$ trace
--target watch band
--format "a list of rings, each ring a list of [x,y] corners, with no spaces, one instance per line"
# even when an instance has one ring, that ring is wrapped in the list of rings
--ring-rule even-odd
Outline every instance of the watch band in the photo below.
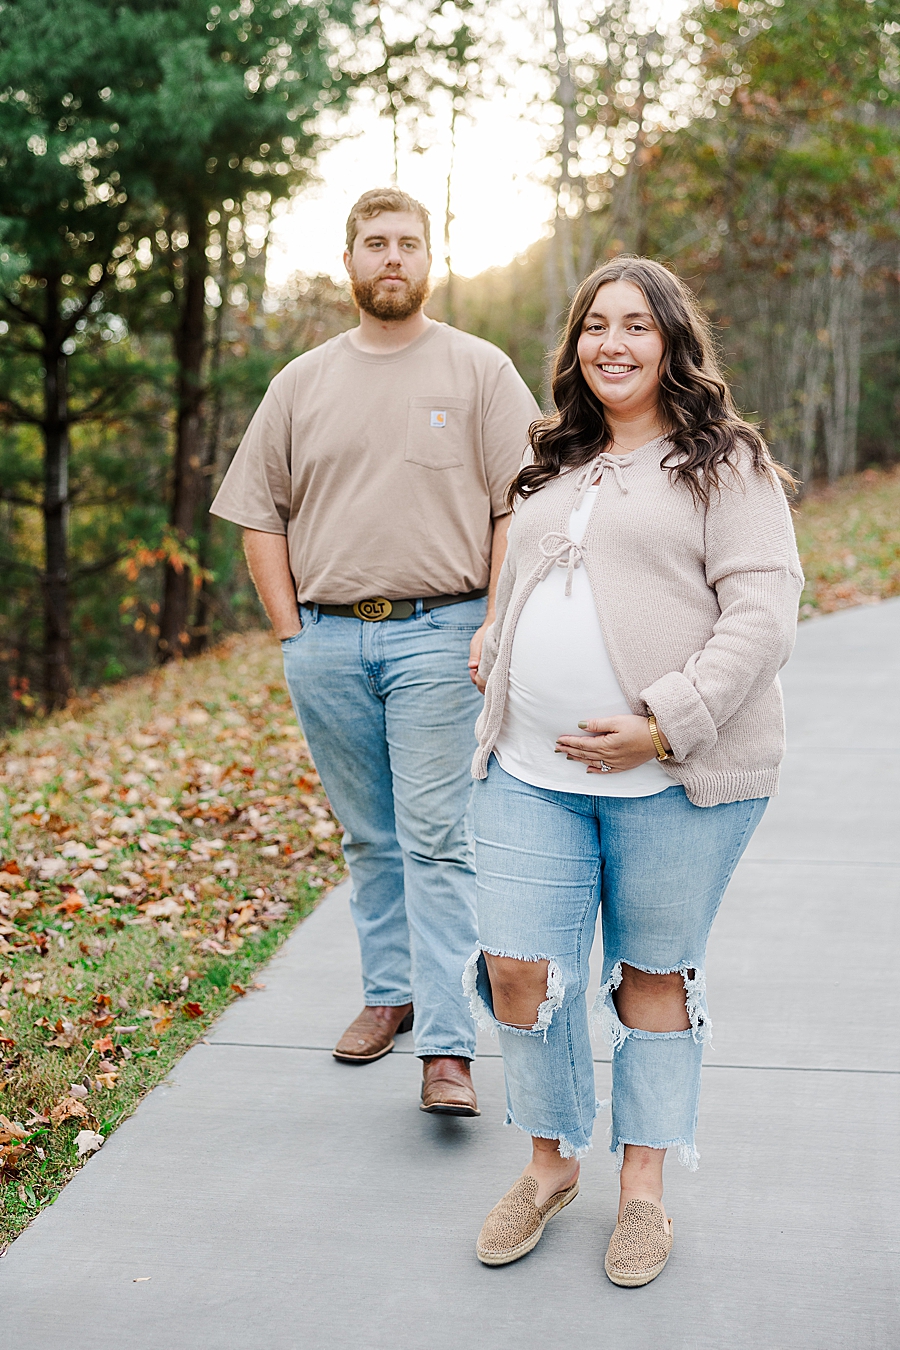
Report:
[[[655,715],[650,714],[648,718],[648,724],[650,733],[656,752],[657,760],[661,762],[672,758],[671,753],[665,749],[659,733]]]

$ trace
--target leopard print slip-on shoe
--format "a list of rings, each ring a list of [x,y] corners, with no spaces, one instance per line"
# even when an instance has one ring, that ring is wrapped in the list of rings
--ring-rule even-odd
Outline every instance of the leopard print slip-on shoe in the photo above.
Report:
[[[671,1218],[665,1219],[661,1208],[649,1201],[634,1199],[629,1201],[611,1237],[605,1260],[605,1269],[610,1281],[619,1286],[635,1287],[647,1284],[658,1276],[668,1261],[673,1245],[673,1222]]]
[[[476,1255],[483,1264],[497,1266],[513,1262],[531,1251],[538,1243],[549,1220],[573,1200],[579,1191],[578,1179],[568,1189],[556,1193],[539,1207],[533,1202],[539,1188],[535,1177],[526,1176],[519,1179],[487,1216],[476,1244]]]

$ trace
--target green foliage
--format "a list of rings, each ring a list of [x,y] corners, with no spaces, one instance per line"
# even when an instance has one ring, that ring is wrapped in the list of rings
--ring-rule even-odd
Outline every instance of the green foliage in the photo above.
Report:
[[[857,430],[866,444],[872,399],[861,406],[860,380],[866,347],[900,338],[896,319],[871,298],[885,283],[895,291],[893,257],[900,228],[900,46],[893,8],[883,0],[832,0],[814,6],[807,1],[753,2],[732,7],[720,2],[699,7],[692,22],[700,30],[702,82],[709,98],[708,115],[666,141],[658,165],[662,185],[675,185],[680,215],[674,227],[659,193],[654,199],[652,235],[684,271],[701,270],[707,302],[728,329],[724,341],[747,407],[761,413],[776,451],[808,481],[822,472],[832,479],[857,467]],[[694,228],[686,246],[677,240],[686,223]]]
[[[158,549],[185,457],[170,472],[171,436],[183,451],[185,423],[198,443],[207,373],[215,394],[221,371],[203,368],[217,329],[203,292],[215,259],[226,290],[263,246],[271,203],[304,181],[319,145],[315,118],[347,94],[333,44],[351,16],[352,0],[324,4],[252,0],[232,12],[192,0],[126,6],[109,0],[14,0],[0,7],[0,411],[2,465],[0,551],[15,580],[0,598],[0,665],[7,664],[12,696],[21,708],[33,707],[41,681],[48,704],[59,705],[90,670],[128,670],[146,658],[154,624],[145,616],[139,652],[101,651],[114,607],[129,597],[100,575],[135,547]],[[248,201],[263,229],[254,246],[240,253],[209,236],[223,209],[243,230]],[[217,541],[208,540],[201,493],[191,528],[177,530],[178,549],[204,555],[192,576],[199,581]],[[215,469],[217,436],[188,447],[187,466],[199,458],[204,488]],[[260,370],[243,381],[245,391],[260,384]],[[170,357],[157,338],[175,341]]]
[[[668,139],[660,169],[666,185],[680,181],[679,201],[703,223],[694,250],[699,263],[722,255],[728,266],[789,273],[804,254],[814,253],[837,233],[894,231],[900,181],[900,87],[895,74],[900,50],[891,20],[895,8],[885,0],[828,0],[822,5],[803,0],[744,0],[736,7],[719,2],[701,5],[690,22],[701,28],[701,73],[708,114]],[[665,200],[659,195],[654,203],[657,235],[675,240],[664,224]]]
[[[118,242],[119,224],[127,218],[125,205],[135,208],[121,188],[122,151],[97,78],[102,64],[95,61],[94,40],[104,41],[114,7],[84,1],[63,5],[34,0],[16,0],[0,8],[0,214],[7,282],[18,276],[31,288],[49,273],[71,273],[66,290],[78,281],[83,288],[94,265],[105,266]]]
[[[94,14],[84,16],[82,30],[100,43],[92,54],[97,83],[104,78],[103,102],[119,138],[124,177],[130,189],[167,208],[199,202],[211,209],[226,199],[242,200],[249,186],[278,197],[307,174],[318,139],[312,125],[317,113],[343,95],[343,81],[333,54],[331,31],[351,16],[348,0],[333,0],[329,5],[257,0],[230,11],[208,6],[204,0],[175,0],[165,5],[125,7],[112,2],[93,4]],[[71,6],[64,0],[59,6],[71,24]]]
[[[704,0],[684,15],[680,34],[663,36],[647,27],[627,3],[611,5],[567,35],[578,150],[559,186],[578,207],[574,218],[560,218],[553,240],[534,246],[521,260],[457,286],[459,322],[511,352],[533,388],[541,386],[541,316],[550,316],[543,333],[549,344],[559,303],[559,272],[568,289],[598,261],[620,252],[642,251],[667,261],[696,286],[715,321],[742,406],[761,419],[777,453],[807,481],[820,474],[835,478],[862,463],[896,458],[896,412],[900,388],[900,311],[895,252],[900,229],[900,25],[888,0],[738,0]]]
[[[161,336],[128,337],[129,359],[146,370],[128,417],[77,429],[72,462],[72,674],[79,691],[143,671],[152,660],[159,615],[166,521],[172,367]],[[272,376],[294,356],[351,325],[354,312],[345,291],[326,278],[292,278],[275,304],[258,300],[224,308],[219,366],[210,376],[210,433],[216,440],[213,486],[218,482]],[[0,723],[31,716],[39,707],[42,616],[36,601],[42,552],[37,510],[9,505],[0,512],[0,555],[16,561],[0,591]],[[265,621],[243,561],[239,528],[211,517],[206,565],[215,578],[208,588],[210,641]],[[41,486],[41,440],[33,427],[17,427],[0,436],[0,484],[38,503]],[[118,559],[105,569],[87,570],[109,558]]]

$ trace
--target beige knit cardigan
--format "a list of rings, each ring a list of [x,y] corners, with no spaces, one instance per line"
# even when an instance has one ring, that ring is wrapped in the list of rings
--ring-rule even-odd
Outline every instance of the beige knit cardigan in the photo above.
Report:
[[[659,467],[668,445],[660,438],[626,456],[600,455],[589,470],[565,472],[516,506],[498,591],[496,620],[485,639],[479,674],[487,680],[484,708],[475,727],[479,745],[473,761],[473,776],[483,779],[503,718],[514,635],[525,601],[554,565],[586,567],[610,660],[629,706],[638,715],[654,714],[674,753],[663,766],[695,805],[704,807],[776,794],[784,743],[783,705],[777,673],[791,653],[795,637],[798,601],[803,581],[789,508],[781,485],[742,454],[706,507],[696,504],[688,488]],[[572,505],[599,467],[602,475],[588,525],[578,547],[567,538]]]

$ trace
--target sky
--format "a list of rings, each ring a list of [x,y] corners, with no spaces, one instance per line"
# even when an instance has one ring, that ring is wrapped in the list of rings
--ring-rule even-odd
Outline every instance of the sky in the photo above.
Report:
[[[552,194],[540,180],[545,130],[535,118],[525,117],[515,96],[481,104],[471,122],[458,122],[453,181],[451,246],[454,272],[471,277],[489,266],[506,264],[541,235],[552,210]],[[366,189],[390,184],[393,166],[391,127],[371,106],[361,105],[343,122],[344,136],[320,157],[317,182],[305,190],[275,221],[268,251],[268,278],[275,287],[293,271],[345,276],[341,260],[345,222],[352,204]],[[448,134],[421,154],[401,147],[399,186],[424,203],[431,213],[435,277],[444,274],[443,239],[446,186],[450,150]]]
[[[530,70],[520,66],[503,90],[474,106],[471,118],[458,121],[453,178],[451,252],[454,273],[471,277],[488,267],[505,265],[545,233],[555,205],[547,181],[546,151],[556,110],[548,101],[549,87],[541,88],[532,63]],[[354,201],[367,189],[391,183],[393,164],[391,127],[370,102],[359,101],[335,128],[334,144],[319,157],[316,181],[278,212],[270,237],[267,264],[269,284],[276,287],[293,272],[329,274],[340,281],[345,275],[341,259],[346,218]],[[447,171],[450,163],[449,129],[445,119],[419,127],[420,139],[431,142],[423,153],[412,150],[408,133],[400,137],[399,186],[424,203],[431,213],[435,278],[445,274],[443,239]],[[546,0],[495,0],[493,18],[507,34],[507,48],[514,51],[526,44],[534,58],[534,41],[545,16]],[[673,22],[686,0],[634,0],[634,10],[653,22]],[[563,0],[563,13],[573,19],[584,14],[584,0]]]

